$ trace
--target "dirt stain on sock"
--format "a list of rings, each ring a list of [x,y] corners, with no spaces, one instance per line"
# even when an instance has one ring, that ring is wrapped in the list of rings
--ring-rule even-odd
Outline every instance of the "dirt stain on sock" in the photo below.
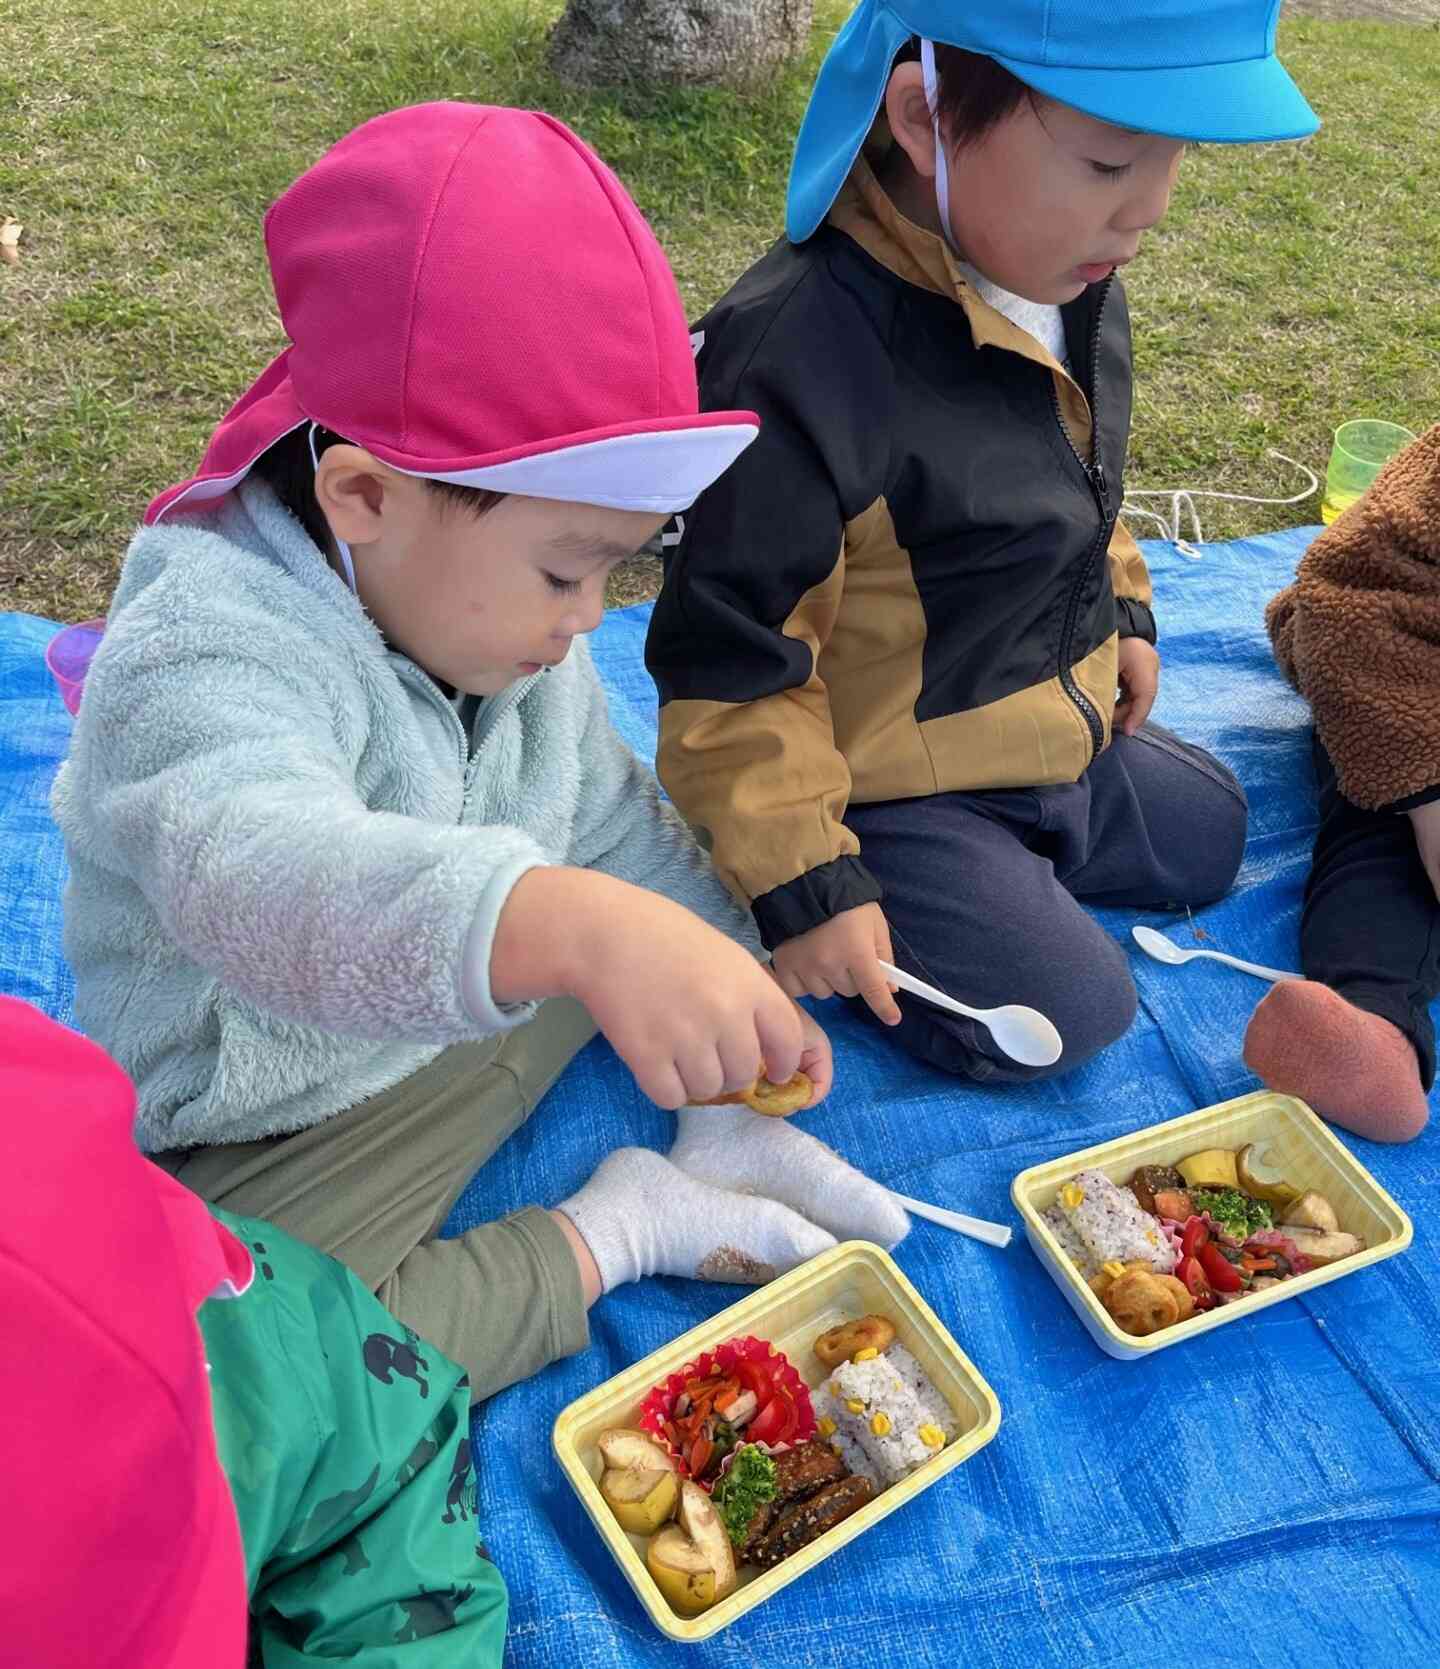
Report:
[[[774,1278],[777,1272],[775,1267],[735,1247],[722,1245],[710,1252],[697,1266],[697,1279],[736,1284],[762,1284]]]

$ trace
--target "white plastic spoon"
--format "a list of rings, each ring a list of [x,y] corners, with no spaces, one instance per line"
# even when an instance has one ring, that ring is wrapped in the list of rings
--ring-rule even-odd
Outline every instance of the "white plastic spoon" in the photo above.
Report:
[[[1132,927],[1132,936],[1140,948],[1153,958],[1168,965],[1181,966],[1197,958],[1210,959],[1270,982],[1302,980],[1303,975],[1249,962],[1221,952],[1198,948],[1186,949],[1177,946],[1167,936],[1148,926],[1138,925]]]
[[[890,1190],[891,1198],[912,1214],[998,1248],[1004,1248],[1010,1243],[1013,1232],[1010,1227],[948,1210]]]
[[[880,968],[898,987],[943,1009],[978,1021],[989,1029],[997,1045],[1006,1055],[1024,1065],[1049,1066],[1059,1060],[1063,1047],[1060,1035],[1051,1021],[1037,1010],[1023,1005],[1006,1005],[991,1009],[976,1009],[955,1000],[936,988],[884,961],[879,961]]]

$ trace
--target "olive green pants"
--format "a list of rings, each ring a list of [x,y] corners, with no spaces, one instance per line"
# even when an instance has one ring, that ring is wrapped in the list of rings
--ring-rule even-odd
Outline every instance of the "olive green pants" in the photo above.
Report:
[[[235,1214],[265,1219],[349,1266],[397,1318],[466,1369],[476,1402],[588,1344],[588,1327],[576,1256],[549,1211],[532,1207],[447,1240],[435,1238],[469,1179],[522,1124],[595,1028],[579,1004],[557,1000],[544,1003],[531,1023],[483,1041],[451,1047],[413,1077],[366,1101],[295,1135],[155,1155],[155,1160],[201,1197]]]

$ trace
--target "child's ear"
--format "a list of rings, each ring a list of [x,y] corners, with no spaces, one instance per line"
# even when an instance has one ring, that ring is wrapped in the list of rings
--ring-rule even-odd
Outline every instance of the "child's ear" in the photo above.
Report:
[[[926,179],[933,179],[936,172],[936,150],[934,128],[925,92],[922,66],[917,62],[906,62],[896,66],[888,82],[884,101],[887,120],[894,140],[901,147],[917,174]]]
[[[372,543],[381,533],[387,507],[395,482],[393,474],[364,448],[344,443],[329,447],[321,456],[315,479],[316,500],[334,536],[350,545]]]

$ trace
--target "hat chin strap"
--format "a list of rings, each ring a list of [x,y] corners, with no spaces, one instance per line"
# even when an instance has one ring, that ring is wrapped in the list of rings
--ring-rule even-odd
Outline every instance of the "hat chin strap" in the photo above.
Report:
[[[939,94],[934,45],[931,39],[922,37],[920,48],[924,93],[931,116],[936,152],[935,192],[942,236],[952,252],[958,254],[953,238],[949,213],[948,164],[939,121]]]
[[[341,560],[347,585],[358,598],[358,594],[352,557],[349,545],[332,531]],[[311,420],[308,432],[308,438],[313,467],[318,475],[319,461],[315,438],[318,426],[315,422]]]

